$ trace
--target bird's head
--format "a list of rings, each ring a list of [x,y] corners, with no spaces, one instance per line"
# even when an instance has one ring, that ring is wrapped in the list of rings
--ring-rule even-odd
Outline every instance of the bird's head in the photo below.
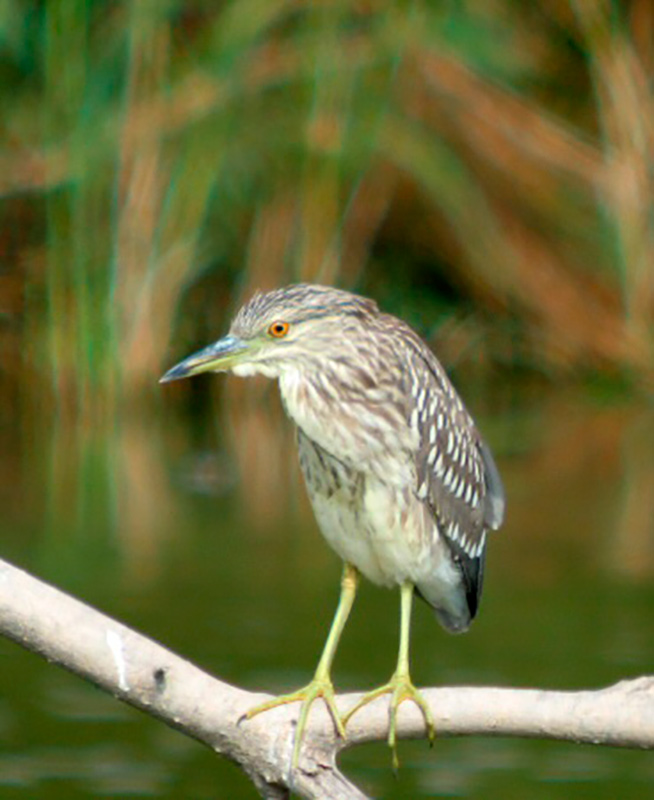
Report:
[[[222,372],[231,371],[242,376],[261,374],[275,378],[281,375],[287,370],[306,370],[330,357],[337,358],[342,355],[348,332],[365,324],[365,318],[378,314],[378,308],[374,302],[342,290],[310,284],[297,284],[264,293],[257,293],[238,312],[231,325],[228,335],[188,357],[171,369],[161,378],[161,382],[167,382],[207,372]]]

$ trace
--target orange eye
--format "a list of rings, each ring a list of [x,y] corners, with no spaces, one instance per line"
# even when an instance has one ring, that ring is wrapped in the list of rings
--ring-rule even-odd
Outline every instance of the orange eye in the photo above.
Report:
[[[273,323],[269,326],[268,331],[269,335],[275,338],[283,338],[288,333],[289,327],[289,323],[285,322],[278,321]]]

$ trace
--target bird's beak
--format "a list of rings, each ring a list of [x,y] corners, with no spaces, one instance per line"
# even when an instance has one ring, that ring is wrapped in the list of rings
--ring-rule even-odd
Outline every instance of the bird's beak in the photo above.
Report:
[[[232,335],[228,335],[188,357],[166,372],[160,380],[160,384],[192,376],[209,371],[220,372],[226,371],[241,362],[243,358],[251,349],[248,343]]]

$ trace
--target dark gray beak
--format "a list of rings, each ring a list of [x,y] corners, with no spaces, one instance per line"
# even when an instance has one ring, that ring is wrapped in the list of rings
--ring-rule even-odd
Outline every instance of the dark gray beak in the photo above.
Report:
[[[250,344],[232,335],[228,335],[188,357],[166,372],[160,380],[161,384],[189,377],[209,371],[220,372],[226,371],[245,360],[251,349]]]

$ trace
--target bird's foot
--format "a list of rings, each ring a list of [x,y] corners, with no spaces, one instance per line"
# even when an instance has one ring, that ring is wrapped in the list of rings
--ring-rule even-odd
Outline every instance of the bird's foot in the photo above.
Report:
[[[435,726],[432,713],[423,695],[414,685],[408,673],[404,672],[396,672],[386,684],[365,694],[355,706],[347,712],[342,721],[346,725],[350,718],[365,705],[385,694],[390,694],[389,715],[389,725],[388,744],[392,751],[393,767],[396,771],[399,767],[399,761],[397,753],[397,715],[399,706],[406,700],[411,700],[418,706],[424,718],[428,737],[431,746],[435,738]]]
[[[315,700],[322,697],[332,718],[338,735],[345,739],[345,729],[344,722],[336,705],[334,688],[331,679],[328,675],[316,675],[308,685],[294,692],[276,697],[249,710],[243,717],[248,720],[261,713],[279,706],[295,702],[301,702],[301,707],[296,729],[292,761],[292,769],[296,768],[298,762],[302,739],[307,722],[310,708]]]

